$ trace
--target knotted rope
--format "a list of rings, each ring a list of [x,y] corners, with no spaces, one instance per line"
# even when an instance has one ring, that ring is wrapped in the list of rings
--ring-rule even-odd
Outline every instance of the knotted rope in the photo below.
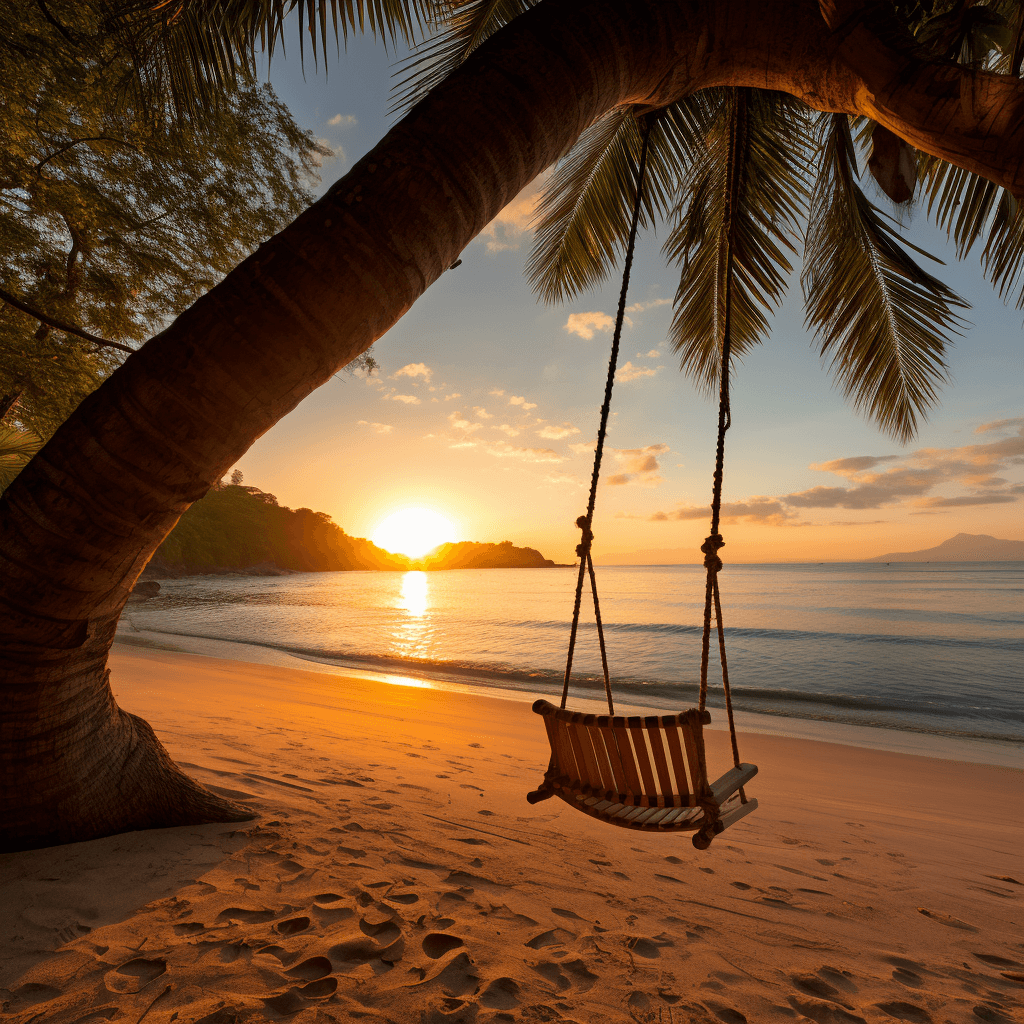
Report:
[[[716,622],[724,692],[734,764],[738,768],[740,761],[731,697],[718,575],[724,565],[718,553],[726,542],[719,531],[724,467],[725,434],[731,426],[730,388],[730,362],[732,315],[733,246],[727,240],[724,279],[724,309],[721,356],[718,427],[710,534],[701,546],[706,570],[706,588],[703,627],[699,703],[699,710],[705,710],[707,694],[712,610]],[[723,230],[724,240],[730,234],[734,210],[732,193],[727,191]],[[743,141],[740,137],[743,133],[742,116],[733,116],[731,148],[734,152]],[[704,813],[708,820],[703,830],[709,838],[719,815],[715,804],[714,814]],[[742,786],[738,791],[742,802],[747,802]]]
[[[641,209],[652,119],[648,117],[643,120],[641,151],[636,176],[636,191],[626,252],[623,274],[596,447],[587,512],[575,521],[582,533],[581,542],[575,549],[580,561],[575,597],[574,610],[560,707],[564,709],[566,705],[581,607],[581,600],[585,573],[589,573],[594,603],[596,623],[601,653],[606,696],[610,714],[615,715],[595,574],[591,554],[591,549],[594,537],[592,527],[596,496],[618,356],[629,282]]]

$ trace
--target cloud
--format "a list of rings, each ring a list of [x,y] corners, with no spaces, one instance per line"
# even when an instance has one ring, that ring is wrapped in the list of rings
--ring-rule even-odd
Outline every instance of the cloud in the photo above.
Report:
[[[611,331],[614,326],[614,319],[607,314],[599,311],[586,312],[570,314],[563,329],[571,334],[575,334],[586,340],[592,340],[595,330],[605,332]]]
[[[462,397],[461,393],[452,393],[444,396],[444,401],[454,400]]]
[[[488,413],[486,409],[476,405],[473,410],[477,417],[484,420],[493,418],[493,414]]]
[[[953,497],[944,497],[936,496],[919,500],[914,503],[918,508],[946,508],[988,505],[1010,503],[1017,501],[1018,497],[1012,493],[1002,493],[981,494]]]
[[[348,127],[356,125],[358,122],[355,115],[343,115],[339,113],[328,119],[327,124],[334,127]]]
[[[492,253],[509,250],[518,250],[523,234],[531,229],[540,195],[540,182],[538,178],[505,207],[481,232],[479,238],[486,239],[487,250]]]
[[[646,377],[652,377],[665,367],[660,366],[655,368],[651,367],[642,367],[634,366],[629,360],[627,363],[619,369],[616,375],[616,381],[623,383]]]
[[[488,394],[495,397],[500,397],[504,396],[505,392],[503,389],[494,388],[489,391]]]
[[[596,441],[592,441],[587,443],[575,443],[568,446],[575,454],[580,455],[594,452],[596,445]]]
[[[580,432],[578,428],[565,421],[560,427],[553,424],[547,425],[538,431],[538,436],[551,440],[560,440],[572,435]]]
[[[842,458],[814,465],[809,468],[843,477],[850,486],[818,485],[807,490],[774,497],[759,496],[723,505],[724,520],[756,522],[772,525],[796,525],[797,509],[844,509],[864,511],[903,506],[912,515],[942,514],[942,510],[1018,503],[1024,494],[1024,483],[1012,482],[1003,476],[1024,465],[1024,417],[985,423],[975,431],[979,434],[1003,435],[985,443],[949,448],[923,448],[903,455],[859,456]],[[709,513],[706,506],[681,506],[669,512],[658,512],[649,517],[653,522],[703,518]],[[930,493],[950,485],[957,486],[968,493]]]
[[[659,298],[657,299],[638,302],[626,307],[626,313],[638,313],[643,312],[649,309],[663,306],[671,304],[672,300],[668,298]]]
[[[642,353],[637,353],[636,358],[660,358],[661,354],[660,350],[656,349],[652,349],[647,352],[646,355]]]
[[[326,155],[322,153],[316,153],[311,155],[311,164],[315,167],[320,167],[325,163],[333,160],[337,158],[345,159],[345,154],[341,145],[333,144],[330,140],[323,138],[316,138],[317,146],[328,151]]]
[[[421,400],[416,396],[400,394],[394,394],[389,396],[385,396],[386,399],[403,402],[403,403],[412,405],[415,404],[421,404]]]
[[[453,411],[447,418],[449,424],[452,429],[461,431],[465,434],[470,434],[482,428],[483,424],[477,423],[473,423],[462,416],[461,412],[457,411]]]
[[[629,483],[636,483],[646,486],[656,486],[662,482],[662,478],[658,475],[660,468],[658,456],[670,451],[668,444],[658,443],[639,448],[631,449],[608,448],[609,453],[616,459],[618,472],[605,478],[605,482],[611,486],[622,486]]]
[[[794,525],[794,514],[784,507],[778,499],[758,496],[750,498],[742,502],[723,502],[721,512],[722,521],[728,523],[748,522],[779,526],[784,525]],[[660,522],[667,521],[710,520],[711,511],[710,505],[692,506],[683,505],[669,512],[656,512],[648,517],[649,521]]]
[[[368,425],[378,433],[381,434],[385,434],[390,433],[393,429],[392,425],[375,422],[360,420],[357,425]]]
[[[396,379],[404,376],[412,378],[422,376],[429,383],[433,373],[432,369],[421,362],[407,364],[398,370],[392,375],[392,379]]]
[[[509,400],[510,405],[520,406],[525,412],[536,408],[537,407],[536,403],[528,403],[525,398],[521,396],[511,396]]]
[[[483,445],[484,450],[493,456],[501,458],[513,458],[532,463],[558,463],[564,461],[565,457],[548,448],[544,449],[539,448],[514,446],[505,442],[491,442]]]
[[[544,482],[555,485],[570,485],[580,487],[584,486],[583,482],[575,475],[554,471],[545,476]]]
[[[512,437],[518,436],[521,432],[521,430],[509,424],[503,424],[499,425],[495,425],[493,429],[504,432],[507,436]]]

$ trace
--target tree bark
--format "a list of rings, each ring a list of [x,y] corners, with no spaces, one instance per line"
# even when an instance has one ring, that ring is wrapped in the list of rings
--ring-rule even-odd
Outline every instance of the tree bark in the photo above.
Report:
[[[241,816],[243,811],[206,793],[174,768],[148,726],[116,708],[105,663],[120,611],[141,570],[185,509],[207,491],[260,435],[390,328],[500,210],[605,111],[625,103],[659,107],[702,87],[728,85],[772,88],[792,93],[818,109],[868,114],[916,145],[1018,190],[1024,182],[1020,161],[1024,84],[923,59],[882,24],[868,48],[872,21],[830,29],[816,1],[546,0],[493,38],[405,118],[325,196],[135,354],[86,401],[23,471],[0,502],[0,815],[4,850],[89,838],[129,829]]]

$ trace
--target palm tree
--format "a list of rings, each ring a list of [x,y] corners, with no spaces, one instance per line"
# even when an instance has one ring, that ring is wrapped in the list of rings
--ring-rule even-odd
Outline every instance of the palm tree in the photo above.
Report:
[[[0,422],[0,492],[6,489],[13,481],[21,470],[41,446],[40,440],[30,431],[4,425]]]
[[[771,88],[827,112],[869,117],[928,154],[1011,190],[1024,188],[1024,173],[1017,156],[1024,125],[1024,84],[1016,77],[931,59],[898,33],[874,4],[858,20],[838,0],[821,9],[806,0],[739,0],[718,6],[656,0],[543,0],[480,46],[319,201],[137,352],[79,407],[0,499],[0,687],[5,713],[0,725],[0,807],[5,849],[26,848],[140,828],[236,818],[246,813],[197,786],[175,767],[147,724],[117,708],[108,684],[107,655],[120,612],[138,575],[185,508],[208,490],[262,433],[391,327],[503,206],[607,112],[627,105],[661,109],[707,87]],[[347,2],[336,7],[354,28],[367,8]],[[207,4],[219,12],[247,7],[241,0]],[[972,90],[973,103],[961,103],[959,89]]]

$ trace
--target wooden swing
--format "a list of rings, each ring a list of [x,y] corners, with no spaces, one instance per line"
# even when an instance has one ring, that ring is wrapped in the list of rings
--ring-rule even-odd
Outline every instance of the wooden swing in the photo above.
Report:
[[[575,521],[583,536],[576,550],[580,560],[573,618],[560,708],[541,698],[532,709],[543,717],[551,750],[550,765],[539,788],[526,796],[530,804],[556,796],[578,810],[609,824],[647,831],[695,832],[692,841],[696,849],[707,850],[714,836],[758,807],[755,799],[747,798],[743,787],[757,774],[757,766],[740,762],[731,700],[718,579],[722,563],[717,551],[725,544],[719,530],[725,434],[730,425],[729,400],[729,364],[732,287],[726,286],[717,446],[710,535],[701,547],[707,572],[699,699],[698,708],[671,715],[624,718],[615,714],[594,569],[591,555],[593,515],[643,193],[651,120],[644,123],[636,193],[600,423],[587,513]],[[585,572],[590,578],[609,715],[594,715],[566,710]],[[716,623],[734,767],[713,784],[708,780],[702,727],[712,721],[706,705],[712,609]],[[732,278],[732,247],[727,254],[726,282]],[[733,213],[727,198],[726,229]]]

